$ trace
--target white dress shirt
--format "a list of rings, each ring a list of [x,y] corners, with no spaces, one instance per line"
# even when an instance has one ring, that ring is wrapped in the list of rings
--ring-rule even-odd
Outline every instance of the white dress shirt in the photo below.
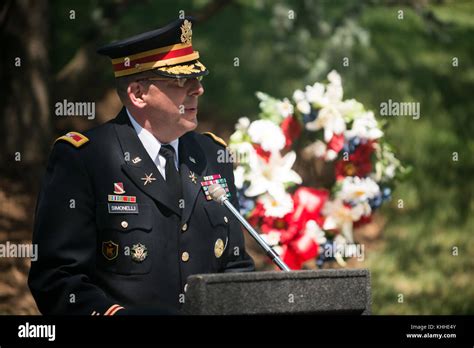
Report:
[[[160,149],[162,144],[159,140],[154,137],[153,134],[141,126],[134,118],[126,108],[127,113],[134,128],[140,140],[148,154],[155,164],[160,173],[166,181],[165,167],[166,163],[166,158],[159,154]],[[178,170],[178,155],[179,138],[168,143],[174,148],[176,156],[175,157],[175,166]]]

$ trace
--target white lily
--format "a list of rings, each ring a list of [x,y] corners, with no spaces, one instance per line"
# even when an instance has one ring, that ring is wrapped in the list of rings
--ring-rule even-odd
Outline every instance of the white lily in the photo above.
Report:
[[[278,199],[268,194],[263,195],[257,200],[264,204],[263,205],[265,210],[265,215],[273,217],[281,218],[292,211],[294,207],[293,199],[289,193],[285,193],[280,195],[279,195]]]
[[[342,199],[337,199],[333,201],[327,201],[323,208],[322,212],[326,219],[324,224],[323,229],[328,230],[342,227],[346,223],[357,221],[362,217],[364,213],[364,209],[361,205],[357,205],[353,207],[349,207],[344,204]]]
[[[280,239],[280,233],[278,232],[272,231],[272,232],[261,234],[260,235],[265,242],[271,246],[275,246],[279,243]]]
[[[306,100],[306,97],[304,92],[298,89],[294,91],[293,96],[293,100],[297,103],[301,101]]]
[[[237,189],[241,189],[243,186],[245,179],[245,168],[242,166],[238,166],[234,171],[234,182]]]
[[[337,108],[331,105],[320,110],[317,118],[313,121],[306,124],[306,128],[311,131],[316,131],[323,128],[324,130],[324,139],[327,143],[331,140],[334,134],[339,134],[343,133],[346,129],[346,125],[344,120],[341,114]]]
[[[342,257],[344,257],[346,245],[349,243],[353,243],[353,241],[349,240],[342,235],[340,234],[335,237],[333,241],[333,245],[335,246],[334,257],[339,265],[346,268],[347,264]],[[352,235],[352,230],[351,233]]]
[[[291,169],[296,159],[296,153],[292,151],[283,156],[278,152],[273,152],[270,157],[268,162],[264,161],[261,157],[257,156],[250,161],[250,168],[251,174],[249,177],[250,184],[245,193],[247,197],[254,197],[266,193],[270,194],[274,199],[278,199],[282,197],[286,194],[285,185],[287,183],[302,184],[302,179],[295,171]]]
[[[342,101],[343,93],[342,83],[340,75],[334,70],[327,75],[329,82],[329,83],[326,88],[326,91],[325,96],[329,101],[331,103],[338,103]]]
[[[379,128],[373,112],[369,111],[358,114],[354,119],[353,124],[351,129],[345,132],[346,137],[351,138],[356,136],[360,138],[371,140],[377,139],[383,136],[384,133]]]
[[[307,234],[319,245],[326,243],[327,239],[325,235],[325,233],[314,220],[308,220],[305,226],[304,234]]]
[[[250,124],[250,121],[248,117],[240,117],[235,127],[237,129],[235,130],[245,131],[247,130]]]
[[[286,98],[282,101],[279,101],[276,106],[278,111],[284,119],[285,118],[286,118],[293,115],[294,111],[294,108],[290,101]]]
[[[339,85],[343,84],[342,83],[342,80],[339,74],[336,70],[332,70],[332,71],[328,73],[327,77],[330,84]]]
[[[240,117],[235,127],[235,131],[230,137],[231,142],[237,143],[242,142],[250,124],[250,122],[249,118],[245,117]]]
[[[353,177],[345,177],[342,182],[341,190],[337,192],[336,197],[342,200],[347,202],[351,202],[356,204],[365,202],[369,199],[373,198],[380,193],[380,189],[377,183],[373,179],[369,177],[365,178]]]
[[[365,112],[363,104],[354,99],[348,99],[350,100],[345,100],[340,102],[337,106],[341,114],[342,114],[346,121],[350,121],[357,117],[357,115]]]
[[[306,100],[302,100],[298,102],[297,102],[296,106],[297,110],[301,112],[303,114],[309,114],[311,111],[311,107],[310,103]]]
[[[329,100],[325,95],[325,86],[322,84],[317,82],[312,86],[306,86],[306,93],[305,91],[306,100],[317,107],[324,107],[328,105],[329,104]]]
[[[322,212],[324,216],[326,216],[325,222],[322,228],[326,230],[336,229],[340,229],[342,233],[348,241],[352,243],[353,239],[352,232],[353,226],[353,222],[357,221],[361,218],[364,213],[364,209],[361,205],[357,205],[353,207],[349,207],[343,204],[343,202],[341,199],[337,199],[333,201],[328,201],[323,208]]]
[[[235,157],[234,158],[237,165],[247,165],[252,161],[252,157],[256,157],[258,155],[257,154],[254,148],[251,143],[247,142],[241,142],[239,143],[231,143],[229,146],[230,150],[231,150]]]

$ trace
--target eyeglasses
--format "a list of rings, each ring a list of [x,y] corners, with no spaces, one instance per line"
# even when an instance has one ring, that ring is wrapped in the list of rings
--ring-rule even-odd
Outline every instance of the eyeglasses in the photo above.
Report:
[[[197,76],[199,77],[187,78],[169,78],[153,77],[136,80],[137,82],[142,81],[166,81],[170,84],[169,85],[177,87],[182,88],[185,86],[188,81],[196,80],[200,82],[203,78],[203,76]]]

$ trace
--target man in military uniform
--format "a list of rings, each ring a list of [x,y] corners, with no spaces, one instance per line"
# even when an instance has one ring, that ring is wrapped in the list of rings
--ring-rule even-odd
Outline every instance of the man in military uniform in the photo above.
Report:
[[[118,92],[124,107],[116,118],[83,134],[72,131],[57,139],[53,148],[37,204],[33,242],[39,245],[39,258],[32,265],[29,277],[29,286],[41,312],[45,314],[77,314],[100,315],[178,312],[185,300],[187,276],[203,273],[253,271],[253,261],[245,251],[243,233],[238,221],[225,207],[210,199],[206,188],[213,183],[219,183],[226,189],[232,203],[238,207],[232,163],[218,163],[219,152],[225,150],[226,143],[212,133],[196,134],[198,99],[204,92],[200,79],[209,72],[198,59],[200,54],[192,48],[192,18],[178,20],[162,28],[105,46],[97,52],[111,58],[115,73]]]

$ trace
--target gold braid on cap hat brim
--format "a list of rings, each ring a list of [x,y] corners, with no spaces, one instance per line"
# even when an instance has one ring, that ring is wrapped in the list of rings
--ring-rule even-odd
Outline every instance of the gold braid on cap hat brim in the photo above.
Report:
[[[204,71],[206,69],[202,63],[198,62],[196,62],[196,63],[188,65],[184,65],[170,66],[158,68],[157,70],[171,74],[176,74],[174,75],[183,74],[187,74],[198,73]]]

